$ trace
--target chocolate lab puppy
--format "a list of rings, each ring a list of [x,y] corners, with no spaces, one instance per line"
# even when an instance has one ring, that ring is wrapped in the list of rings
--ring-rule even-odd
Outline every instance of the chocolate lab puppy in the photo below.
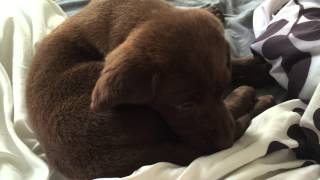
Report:
[[[228,44],[223,36],[223,27],[218,18],[206,10],[195,9],[191,10],[177,9],[159,0],[94,0],[78,14],[68,19],[48,36],[39,45],[28,75],[26,91],[27,99],[27,106],[30,122],[46,154],[50,165],[71,179],[89,179],[101,177],[125,176],[142,166],[163,161],[186,165],[196,158],[230,147],[243,133],[249,124],[251,118],[271,105],[271,97],[261,97],[256,104],[254,89],[244,86],[237,89],[224,101],[222,96],[229,84],[231,73]]]

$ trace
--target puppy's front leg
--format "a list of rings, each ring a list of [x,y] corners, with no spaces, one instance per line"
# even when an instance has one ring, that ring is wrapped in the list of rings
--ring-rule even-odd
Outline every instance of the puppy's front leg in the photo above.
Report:
[[[270,75],[269,74],[269,70],[271,69],[271,65],[261,59],[253,57],[247,57],[245,58],[233,59],[231,60],[232,68],[232,84],[239,86],[240,85],[247,85],[257,87],[265,86],[273,83],[274,81]]]

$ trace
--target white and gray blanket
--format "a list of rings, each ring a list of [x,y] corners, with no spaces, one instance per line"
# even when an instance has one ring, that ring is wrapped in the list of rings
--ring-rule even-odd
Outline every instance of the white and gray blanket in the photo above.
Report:
[[[320,135],[320,87],[317,88],[309,102],[296,99],[282,103],[266,111],[254,119],[251,125],[242,138],[235,143],[233,147],[206,157],[200,157],[186,167],[181,167],[164,162],[142,167],[131,175],[121,179],[128,180],[146,180],[155,179],[168,180],[172,179],[187,180],[240,179],[246,180],[251,179],[303,179],[314,180],[320,178],[320,167],[319,163],[320,151],[319,139]],[[24,89],[26,73],[37,45],[41,39],[64,20],[68,16],[51,0],[8,0],[0,5],[0,166],[0,180],[63,180],[64,178],[50,168],[47,164],[43,153],[32,131],[28,125],[28,116],[25,109],[24,100]],[[252,12],[263,0],[223,0],[219,1],[201,0],[191,0],[195,2],[201,2],[199,6],[210,3],[219,3],[224,12],[228,14],[226,25],[227,33],[231,43],[236,42],[234,51],[234,55],[250,54],[249,44],[254,41],[254,35],[252,29]],[[266,0],[258,7],[256,13],[266,3],[273,2],[274,7],[279,0]],[[261,28],[260,35],[267,29]],[[188,2],[180,0],[181,3]],[[253,26],[257,25],[256,20]],[[264,27],[268,26],[267,22]]]

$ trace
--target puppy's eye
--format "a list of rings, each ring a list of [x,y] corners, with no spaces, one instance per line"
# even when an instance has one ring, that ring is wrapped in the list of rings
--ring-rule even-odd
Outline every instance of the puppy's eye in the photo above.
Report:
[[[189,110],[194,107],[194,103],[190,101],[189,102],[185,102],[181,104],[177,105],[174,106],[175,109],[179,111],[182,111]]]

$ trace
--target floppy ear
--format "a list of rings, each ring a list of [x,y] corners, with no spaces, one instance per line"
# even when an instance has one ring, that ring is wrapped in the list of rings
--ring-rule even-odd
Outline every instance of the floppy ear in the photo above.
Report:
[[[154,66],[141,55],[139,55],[136,53],[121,52],[121,50],[114,50],[119,52],[116,52],[111,53],[111,55],[108,55],[105,66],[100,76],[97,81],[92,93],[91,102],[90,108],[95,112],[102,111],[115,106],[122,104],[143,104],[148,102],[152,100],[155,94],[155,90],[157,75],[156,75]]]
[[[208,7],[205,7],[204,10],[206,10],[214,15],[224,24],[225,22],[224,15],[222,11],[216,6],[212,6]]]
[[[217,49],[215,49],[215,51],[220,53],[215,53],[215,57],[213,63],[214,63],[213,68],[214,76],[213,80],[215,88],[215,93],[216,97],[222,97],[225,92],[227,92],[231,85],[231,71],[232,69],[230,59],[229,44],[225,41],[216,41]]]

